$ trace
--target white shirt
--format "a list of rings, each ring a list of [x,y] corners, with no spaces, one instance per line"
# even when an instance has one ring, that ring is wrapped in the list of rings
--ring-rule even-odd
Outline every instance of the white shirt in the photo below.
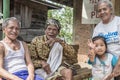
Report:
[[[20,49],[16,51],[15,51],[8,46],[5,42],[1,41],[0,42],[2,42],[4,46],[7,51],[7,53],[5,54],[7,54],[4,58],[4,67],[8,72],[12,73],[23,70],[27,70],[27,67],[24,59],[25,53],[23,45],[21,41],[19,41],[20,43]]]
[[[106,56],[106,59],[104,61],[99,59],[100,58],[96,57],[94,63],[89,62],[91,65],[92,63],[92,80],[102,80],[106,78],[109,74],[111,74],[112,71],[114,66],[116,65],[118,59],[114,56],[112,54],[106,53],[105,52]],[[112,78],[111,80],[113,80]]]
[[[101,36],[105,37],[107,44],[108,48],[108,52],[112,53],[118,57],[119,55],[120,57],[120,17],[116,16],[115,16],[112,21],[107,24],[103,24],[102,21],[96,26],[94,30],[93,37],[96,36],[100,35]]]

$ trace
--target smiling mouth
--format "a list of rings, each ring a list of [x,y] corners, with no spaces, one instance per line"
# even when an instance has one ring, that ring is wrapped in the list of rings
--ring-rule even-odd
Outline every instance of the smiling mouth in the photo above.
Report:
[[[102,51],[96,51],[99,52],[104,52]]]
[[[48,36],[53,37],[55,35],[50,35]]]
[[[101,16],[101,18],[104,18],[106,16]]]

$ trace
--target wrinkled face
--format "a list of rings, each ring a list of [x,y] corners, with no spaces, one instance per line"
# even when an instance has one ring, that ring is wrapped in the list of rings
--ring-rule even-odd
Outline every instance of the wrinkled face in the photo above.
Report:
[[[4,34],[5,32],[6,37],[7,37],[12,40],[15,40],[17,38],[20,31],[20,27],[18,25],[16,21],[9,21],[8,25],[3,29]]]
[[[103,55],[105,53],[106,49],[105,42],[104,44],[103,40],[99,39],[95,41],[94,40],[95,48],[95,53],[98,55]]]
[[[50,25],[46,28],[45,33],[48,39],[53,38],[57,38],[55,37],[59,34],[58,29],[57,27],[53,25]]]
[[[109,7],[108,4],[104,3],[102,3],[98,5],[98,17],[102,19],[103,23],[108,23],[111,19],[112,8]]]

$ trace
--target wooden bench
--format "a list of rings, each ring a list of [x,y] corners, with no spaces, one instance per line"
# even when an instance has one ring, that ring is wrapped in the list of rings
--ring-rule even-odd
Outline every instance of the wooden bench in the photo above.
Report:
[[[75,64],[76,66],[75,65],[76,75],[73,76],[73,79],[76,80],[89,80],[90,77],[91,79],[91,69],[85,68],[81,68],[79,64],[79,67],[77,63]],[[72,45],[70,46],[74,46],[73,47],[78,54],[79,45]],[[30,45],[31,44],[28,44],[28,48]]]

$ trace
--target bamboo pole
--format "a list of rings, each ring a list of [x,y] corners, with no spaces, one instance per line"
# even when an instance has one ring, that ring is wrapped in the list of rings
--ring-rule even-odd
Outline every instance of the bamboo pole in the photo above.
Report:
[[[9,17],[10,15],[10,0],[3,0],[3,20]],[[4,34],[3,32],[2,38],[4,38]]]

